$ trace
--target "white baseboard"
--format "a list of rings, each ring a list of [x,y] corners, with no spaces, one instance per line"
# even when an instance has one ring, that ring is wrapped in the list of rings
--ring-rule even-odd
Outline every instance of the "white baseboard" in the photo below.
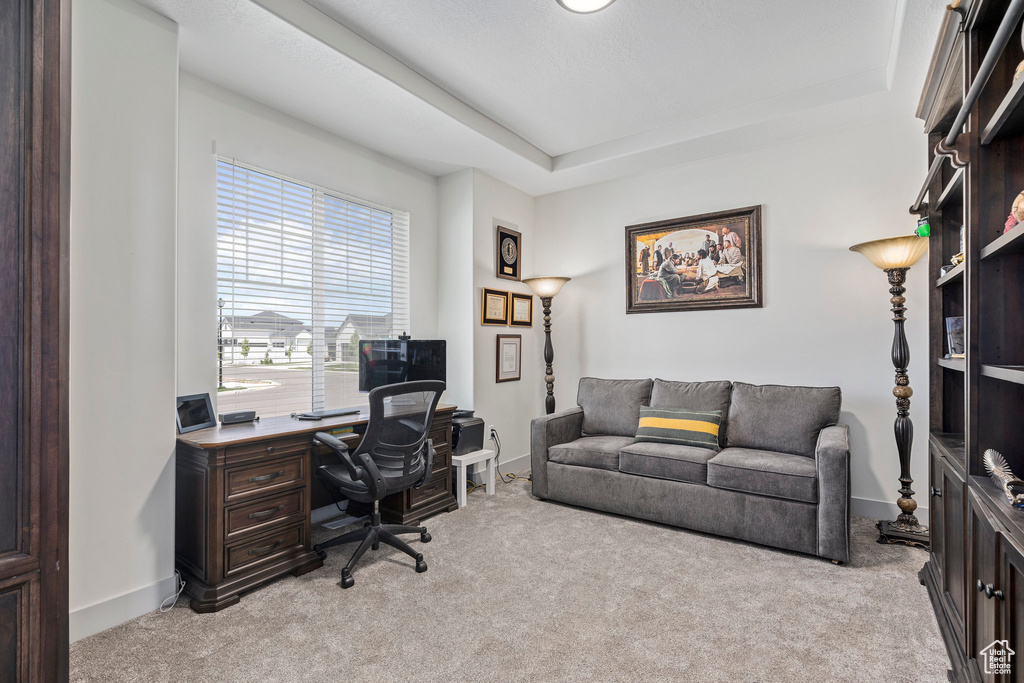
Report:
[[[880,520],[895,520],[901,512],[895,502],[879,501],[871,499],[853,497],[851,501],[851,514],[858,516]],[[918,507],[915,513],[922,525],[928,526],[930,517],[928,507]]]
[[[514,473],[530,467],[531,462],[529,453],[507,460],[502,458],[500,465],[500,471],[505,474]],[[484,463],[477,463],[470,466],[467,478],[478,484],[483,484],[485,468]]]
[[[71,642],[93,635],[155,610],[159,608],[163,600],[174,593],[177,587],[174,575],[158,582],[121,595],[69,612],[69,629]]]

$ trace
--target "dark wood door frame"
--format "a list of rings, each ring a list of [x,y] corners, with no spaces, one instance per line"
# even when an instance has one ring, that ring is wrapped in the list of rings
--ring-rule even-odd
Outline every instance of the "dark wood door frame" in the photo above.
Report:
[[[0,242],[4,253],[0,257],[0,430],[0,480],[10,484],[3,492],[9,507],[0,506],[0,679],[16,681],[67,681],[68,674],[68,437],[69,221],[70,0],[12,0],[0,4],[0,53],[4,67],[0,87]]]

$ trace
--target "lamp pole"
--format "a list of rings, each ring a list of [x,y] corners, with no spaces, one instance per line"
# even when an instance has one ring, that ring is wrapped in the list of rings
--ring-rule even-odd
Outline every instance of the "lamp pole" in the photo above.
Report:
[[[894,522],[883,520],[877,524],[880,534],[879,543],[901,543],[928,548],[928,529],[920,524],[914,513],[919,505],[913,498],[912,479],[910,469],[913,434],[913,424],[909,415],[910,399],[913,394],[907,370],[910,360],[910,350],[905,331],[905,287],[907,268],[886,268],[890,289],[893,318],[895,328],[891,356],[895,371],[895,386],[892,392],[896,399],[897,416],[894,423],[894,431],[901,471],[899,479],[901,486],[897,503],[901,512]]]
[[[553,373],[553,348],[551,340],[551,309],[552,297],[542,297],[541,302],[543,307],[544,319],[545,342],[544,349],[544,359],[546,364],[544,381],[546,382],[547,393],[545,401],[546,414],[553,414],[555,411],[555,399],[553,393],[554,376]]]
[[[223,308],[225,304],[223,298],[219,298],[217,303],[218,307],[218,362],[219,366],[218,379],[218,389],[224,389],[223,376]]]

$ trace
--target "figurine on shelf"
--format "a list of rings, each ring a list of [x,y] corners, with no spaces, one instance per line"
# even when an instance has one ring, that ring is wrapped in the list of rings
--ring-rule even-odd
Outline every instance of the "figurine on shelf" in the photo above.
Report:
[[[1004,227],[1003,232],[1004,234],[1014,228],[1019,222],[1017,218],[1011,213],[1007,218]]]
[[[1017,65],[1014,73],[1013,80],[1016,81],[1021,75],[1024,71],[1024,60]]]
[[[986,470],[992,479],[1003,491],[1010,505],[1017,508],[1024,508],[1024,481],[1017,479],[1003,456],[993,449],[987,449],[983,455],[983,462]]]
[[[956,254],[951,257],[951,262],[954,266],[958,265],[964,261],[965,257],[964,252],[959,252],[961,253]]]

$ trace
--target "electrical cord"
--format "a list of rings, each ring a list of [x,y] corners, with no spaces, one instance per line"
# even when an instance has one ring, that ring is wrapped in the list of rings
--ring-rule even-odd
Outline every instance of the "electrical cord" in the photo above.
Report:
[[[532,481],[532,474],[528,477],[520,477],[514,473],[502,474],[500,467],[501,445],[500,438],[496,430],[492,427],[490,431],[490,439],[495,445],[496,452],[495,461],[495,468],[499,479],[502,483],[507,484],[517,480],[522,481]]]
[[[179,587],[176,592],[164,599],[160,605],[159,612],[164,613],[173,608],[185,587],[185,583],[182,579],[179,571],[175,569],[175,579]]]

